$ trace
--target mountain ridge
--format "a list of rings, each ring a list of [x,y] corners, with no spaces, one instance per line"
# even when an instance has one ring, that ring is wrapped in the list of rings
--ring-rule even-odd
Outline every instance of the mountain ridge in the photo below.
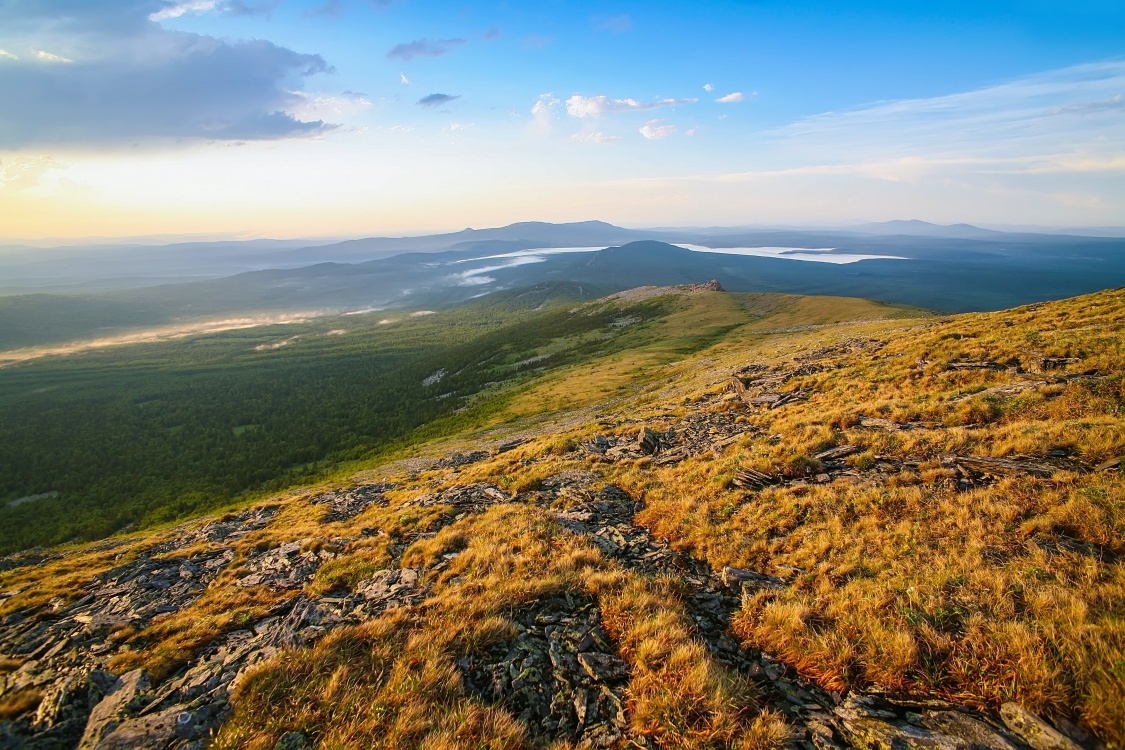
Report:
[[[567,334],[594,356],[534,375],[493,420],[424,442],[422,454],[407,450],[319,484],[256,500],[214,516],[79,547],[33,551],[3,560],[0,644],[10,738],[55,737],[178,748],[203,740],[218,748],[421,746],[574,747],[780,748],[801,741],[827,747],[1031,747],[1047,732],[1061,748],[1090,749],[1125,738],[1122,686],[1110,669],[1122,657],[1120,611],[1125,599],[1121,494],[1124,290],[988,313],[938,317],[851,300],[693,290],[564,305],[556,320],[597,321]],[[561,351],[557,333],[546,331],[543,345],[509,356],[530,373]],[[449,388],[435,361],[419,368],[415,388]],[[633,337],[629,346],[604,353],[608,334]]]

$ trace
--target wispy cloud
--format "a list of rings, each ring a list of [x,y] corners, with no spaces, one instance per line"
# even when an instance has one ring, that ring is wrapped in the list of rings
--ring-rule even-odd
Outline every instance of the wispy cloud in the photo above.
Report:
[[[644,103],[632,98],[620,99],[612,99],[602,95],[590,97],[574,95],[566,100],[566,108],[569,115],[580,118],[596,118],[605,113],[611,113],[645,111],[665,107],[673,107],[695,103],[698,99],[665,99]]]
[[[299,118],[306,119],[332,117],[337,118],[370,108],[373,104],[366,96],[352,92],[346,92],[341,95],[311,94],[301,91],[293,91],[292,94],[301,102],[290,107],[290,114]]]
[[[1125,61],[1078,66],[1025,77],[1003,84],[940,97],[883,102],[851,111],[831,112],[802,120],[772,133],[775,144],[808,164],[911,164],[908,173],[917,174],[927,163],[944,170],[957,163],[960,169],[989,170],[1005,173],[1043,167],[1046,163],[1067,164],[1078,170],[1083,164],[1110,161],[1125,154],[1125,109],[1120,92],[1125,88]]]
[[[1079,115],[1118,111],[1125,111],[1125,97],[1119,94],[1103,101],[1088,102],[1056,107],[1047,110],[1047,115]]]
[[[622,33],[629,30],[632,26],[632,22],[629,15],[623,14],[611,17],[607,17],[595,16],[592,20],[593,28],[598,31],[606,31],[618,33]]]
[[[553,130],[554,124],[557,119],[557,112],[562,102],[551,93],[544,93],[539,96],[530,111],[536,127],[541,134],[548,134]]]
[[[412,85],[412,81],[403,73],[400,73],[400,80],[401,84],[406,85]]]
[[[619,136],[608,135],[600,131],[590,132],[578,133],[571,136],[570,140],[576,142],[600,144],[606,144],[617,143],[623,139]]]
[[[461,97],[459,95],[450,95],[442,93],[434,93],[418,99],[417,104],[424,107],[436,107],[449,103]]]
[[[36,58],[45,62],[60,63],[73,63],[73,60],[44,50],[35,50],[34,53]]]
[[[742,102],[745,98],[742,92],[734,92],[718,98],[715,101],[719,103],[735,103]]]
[[[1125,111],[1115,99],[1125,87],[1125,62],[1109,62],[1049,71],[998,85],[938,97],[880,102],[849,111],[825,113],[754,135],[756,144],[744,153],[752,169],[620,182],[613,188],[654,199],[667,195],[690,195],[703,207],[711,201],[746,201],[780,216],[807,218],[811,207],[820,217],[890,216],[911,212],[935,220],[962,221],[1017,220],[1034,212],[1040,222],[1118,222],[1125,195]]]
[[[25,190],[36,186],[42,177],[52,170],[64,169],[67,165],[48,156],[28,157],[19,155],[7,164],[0,163],[0,186],[6,189],[19,190]]]
[[[663,121],[658,120],[654,120],[647,123],[638,130],[647,140],[660,140],[672,135],[677,131],[676,126],[671,124],[659,124]]]
[[[484,32],[483,39],[486,41],[493,41],[500,38],[502,35],[502,30],[498,27],[493,27]]]
[[[505,269],[525,265],[545,262],[547,258],[543,255],[528,255],[509,258],[500,263],[485,266],[453,274],[446,278],[458,286],[475,286],[493,283],[497,280],[488,274]],[[471,262],[478,262],[486,259],[475,259]]]
[[[706,91],[710,93],[714,90],[714,86],[710,83],[705,83],[702,88]]]
[[[20,58],[15,54],[3,49],[0,49],[0,58],[6,58],[14,60],[19,60]]]
[[[459,38],[440,40],[431,40],[425,38],[395,45],[387,54],[387,59],[399,59],[410,61],[417,57],[435,57],[445,55],[467,43],[467,40]]]
[[[272,12],[280,5],[281,0],[264,0],[259,3],[248,3],[241,0],[226,0],[221,7],[221,11],[237,16],[252,16],[257,15],[270,16]]]
[[[540,95],[531,109],[532,116],[539,116],[554,111],[562,102],[552,94],[548,92]]]
[[[152,13],[148,16],[149,20],[156,22],[176,18],[190,12],[205,12],[216,8],[216,0],[185,0],[187,1],[174,4]]]

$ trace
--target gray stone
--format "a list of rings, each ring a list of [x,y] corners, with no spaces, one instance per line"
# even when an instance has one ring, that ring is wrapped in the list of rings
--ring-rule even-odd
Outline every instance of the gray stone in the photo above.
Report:
[[[114,731],[124,718],[127,710],[132,706],[142,700],[149,687],[149,680],[143,668],[134,670],[123,675],[94,708],[90,715],[82,738],[77,750],[92,750],[101,746],[102,739]]]
[[[55,682],[49,689],[45,691],[37,709],[32,725],[36,732],[42,732],[50,729],[67,718],[67,707],[76,702],[77,694],[85,681],[80,674],[73,673]]]
[[[1019,704],[1010,702],[1002,705],[1000,712],[1002,719],[1007,727],[1035,750],[1081,750],[1080,746]]]
[[[926,728],[959,738],[968,742],[977,750],[1017,750],[1017,746],[993,727],[960,711],[930,711],[922,716],[921,722]]]
[[[663,435],[660,433],[644,425],[639,431],[636,446],[636,450],[645,455],[652,455],[657,453],[661,450],[663,443]]]
[[[178,739],[190,739],[195,735],[196,727],[192,715],[184,710],[185,706],[173,706],[158,713],[124,721],[97,743],[96,750],[161,750],[168,747]]]
[[[871,718],[859,712],[841,706],[834,710],[840,721],[840,728],[847,742],[861,750],[971,750],[971,743],[939,732],[933,732],[905,722],[889,721],[882,718]]]
[[[273,750],[304,750],[309,746],[305,735],[299,732],[294,731],[285,733],[277,742],[274,746]]]
[[[579,653],[577,657],[579,663],[587,674],[596,681],[607,682],[622,680],[628,677],[628,669],[624,661],[617,657],[610,654],[595,652]]]

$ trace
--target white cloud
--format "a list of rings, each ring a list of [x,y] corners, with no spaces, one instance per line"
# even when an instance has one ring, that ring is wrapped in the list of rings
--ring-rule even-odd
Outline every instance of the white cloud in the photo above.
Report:
[[[405,125],[399,124],[399,125],[390,126],[389,130],[393,132],[400,133],[409,133],[415,130],[414,126],[409,125]]]
[[[659,140],[668,137],[676,132],[676,126],[671,124],[665,125],[661,125],[661,120],[653,120],[641,127],[639,131],[646,139],[653,140]]]
[[[19,60],[18,56],[4,49],[0,49],[0,58],[8,58],[14,60]]]
[[[672,107],[694,103],[698,99],[664,99],[653,102],[643,103],[631,98],[621,99],[611,99],[603,95],[588,97],[574,95],[565,101],[568,114],[580,118],[598,118],[604,113],[639,111],[645,111],[665,107]]]
[[[39,59],[48,62],[68,63],[72,63],[73,60],[46,51],[36,50],[34,55]]]
[[[36,186],[42,177],[52,170],[65,169],[67,165],[48,156],[31,157],[23,156],[17,156],[6,165],[0,163],[0,187],[16,190],[28,189]]]
[[[554,97],[552,93],[545,93],[540,95],[530,110],[533,117],[536,128],[543,133],[550,133],[553,128],[556,117],[557,109],[563,103],[558,98]]]
[[[291,93],[308,77],[333,70],[321,56],[301,54],[263,40],[230,41],[186,31],[168,30],[148,19],[151,12],[204,6],[158,0],[91,2],[87,0],[28,0],[0,3],[0,29],[16,28],[29,40],[44,40],[26,55],[39,65],[5,65],[0,81],[0,148],[22,147],[32,143],[120,145],[168,139],[198,139],[206,141],[241,141],[320,136],[336,127],[321,121],[298,121],[287,110],[305,106],[307,101]],[[238,0],[214,4],[236,15],[270,5],[249,6]]]
[[[553,112],[556,107],[562,103],[550,93],[545,93],[540,95],[531,109],[531,115],[538,117],[546,113]]]
[[[449,125],[449,130],[454,132],[459,131],[466,130],[470,128],[474,127],[475,123],[462,123],[454,122]]]
[[[373,102],[361,95],[350,96],[338,96],[323,94],[310,93],[298,90],[286,92],[294,97],[297,102],[288,108],[288,113],[293,116],[302,119],[322,118],[328,116],[336,116],[348,114],[371,107]]]
[[[578,133],[571,136],[570,140],[576,142],[603,144],[617,143],[623,139],[619,136],[608,135],[599,131],[594,132]]]
[[[700,211],[749,204],[788,220],[854,220],[858,217],[891,218],[915,214],[932,221],[1021,222],[1034,215],[1039,224],[1119,224],[1125,192],[1125,111],[1115,99],[1125,88],[1125,63],[1116,61],[1050,71],[1002,84],[940,97],[882,102],[848,111],[826,113],[755,135],[755,143],[742,156],[745,170],[615,183],[613,193],[628,193],[651,201],[663,196],[687,196]]]
[[[708,92],[713,92],[714,88],[713,84],[709,83],[707,83],[703,85],[703,89]]]
[[[698,126],[685,131],[684,136],[694,136],[699,130]]]
[[[412,82],[405,74],[400,72],[400,80],[403,85],[412,85]]]
[[[187,0],[153,13],[148,16],[149,20],[156,22],[179,17],[189,12],[205,12],[214,9],[216,5],[216,0]]]
[[[729,94],[718,98],[715,101],[719,103],[733,103],[742,102],[744,99],[744,95],[740,92],[733,92]]]

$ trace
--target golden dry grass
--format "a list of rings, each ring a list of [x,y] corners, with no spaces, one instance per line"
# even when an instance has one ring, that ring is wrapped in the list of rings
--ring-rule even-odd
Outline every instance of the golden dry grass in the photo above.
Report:
[[[282,655],[249,676],[238,688],[235,716],[222,730],[215,747],[270,748],[285,731],[301,731],[322,747],[515,748],[530,746],[525,729],[502,709],[485,705],[466,694],[455,661],[513,633],[511,614],[541,598],[567,591],[594,597],[603,609],[605,624],[634,673],[628,686],[634,731],[657,738],[668,748],[775,747],[787,736],[783,722],[758,708],[749,685],[724,671],[694,639],[689,618],[670,588],[624,571],[585,540],[563,529],[540,509],[513,504],[470,516],[411,546],[404,554],[403,566],[429,566],[453,550],[460,553],[443,572],[431,576],[431,597],[416,609],[393,610],[361,626],[339,629],[311,650]]]
[[[638,520],[675,545],[712,562],[778,573],[780,565],[802,571],[787,591],[747,598],[735,628],[747,642],[775,654],[828,687],[877,685],[986,707],[1016,699],[1035,711],[1072,716],[1112,742],[1125,740],[1125,566],[1118,560],[1125,552],[1125,484],[1120,473],[1057,472],[1052,478],[1010,477],[961,494],[938,458],[943,454],[1044,456],[1049,450],[1064,450],[1089,466],[1125,453],[1125,336],[1125,294],[1120,291],[1001,313],[958,317],[891,337],[881,350],[828,357],[833,369],[796,379],[785,388],[813,387],[812,399],[751,418],[764,435],[780,435],[778,442],[746,438],[715,460],[690,460],[668,469],[619,464],[609,476],[648,502]],[[817,471],[811,455],[842,443],[866,449],[849,459],[853,466],[868,470],[883,456],[918,461],[918,468],[890,473],[877,483],[785,486],[750,493],[730,486],[738,467],[791,476]],[[1004,371],[947,371],[950,361],[988,360],[1034,368],[1044,356],[1081,358],[1069,371],[1095,370],[1108,378],[1052,385],[1012,397],[951,400],[1012,379]],[[799,364],[800,348],[782,351],[750,343],[740,360]],[[858,427],[859,415],[928,423],[930,427],[891,433]]]
[[[574,448],[597,432],[635,432],[637,426],[607,427],[594,422],[568,428],[459,471],[424,472],[410,487],[389,494],[390,507],[371,509],[343,524],[324,523],[325,510],[291,494],[270,526],[239,541],[235,562],[197,603],[138,632],[117,633],[131,648],[114,667],[147,666],[159,679],[219,635],[252,622],[283,596],[262,587],[232,587],[250,555],[300,538],[337,552],[305,588],[312,595],[350,588],[392,563],[387,545],[412,539],[450,509],[402,506],[421,492],[484,479],[512,493],[533,490],[549,475],[566,468],[595,469],[646,502],[636,520],[678,549],[710,562],[793,576],[786,590],[748,596],[734,622],[736,634],[832,689],[873,686],[985,707],[1014,699],[1043,714],[1071,716],[1109,742],[1125,743],[1125,480],[1119,471],[1008,477],[962,492],[942,454],[1042,457],[1060,449],[1088,467],[1125,453],[1125,292],[1117,291],[993,314],[846,323],[915,314],[875,303],[762,295],[698,295],[682,300],[646,347],[548,377],[496,419],[533,418],[551,410],[610,403],[618,418],[643,419],[660,430],[697,408],[734,409],[757,431],[721,451],[662,468],[647,460],[611,465],[587,462]],[[620,654],[630,666],[629,701],[632,730],[671,748],[777,747],[788,737],[782,719],[761,709],[749,684],[713,661],[698,642],[675,583],[632,574],[534,507],[514,504],[465,518],[407,549],[402,565],[429,566],[450,550],[460,552],[441,573],[429,575],[430,598],[418,607],[389,612],[361,626],[339,628],[313,648],[279,655],[239,684],[233,717],[222,730],[215,747],[271,748],[286,731],[301,731],[321,747],[517,748],[529,745],[526,729],[500,708],[483,705],[464,690],[455,661],[511,633],[511,613],[539,598],[567,590],[596,600]],[[731,371],[750,362],[795,368],[809,352],[857,338],[886,342],[879,348],[821,353],[822,371],[794,378],[784,388],[810,388],[810,400],[753,414],[738,402],[716,402]],[[3,587],[25,589],[0,605],[0,614],[76,594],[91,575],[135,554],[146,539],[110,552],[80,551],[63,560],[0,575]],[[868,478],[850,482],[791,484],[747,492],[730,483],[740,467],[796,479],[817,473],[816,453],[844,443],[861,447],[847,463]],[[970,359],[1022,364],[1032,380],[1093,369],[1109,378],[1049,384],[1011,397],[967,396],[1014,379],[1002,370],[949,370],[948,363]],[[916,423],[915,429],[890,432],[860,426],[861,416]],[[688,356],[694,335],[705,329],[726,331],[716,343]],[[1081,362],[1038,374],[1042,357],[1078,357]],[[780,333],[770,331],[812,325],[826,327]],[[364,538],[362,527],[384,532]]]

